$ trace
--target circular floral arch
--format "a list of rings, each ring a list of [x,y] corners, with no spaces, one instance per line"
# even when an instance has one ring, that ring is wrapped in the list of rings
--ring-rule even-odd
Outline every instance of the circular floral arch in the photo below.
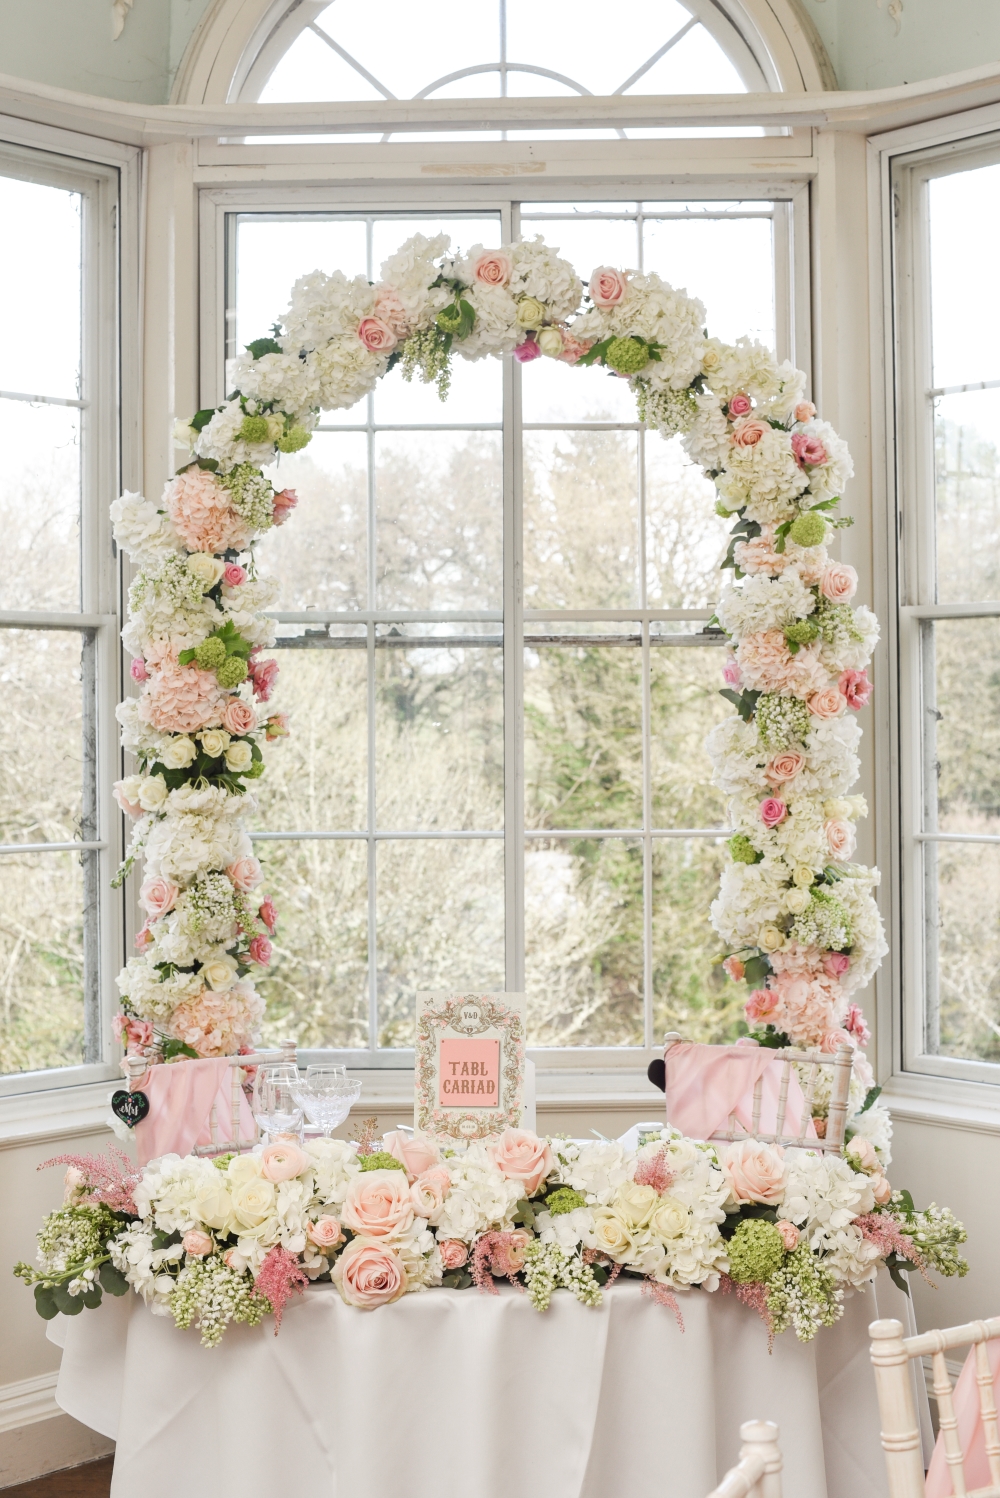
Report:
[[[585,285],[572,265],[539,238],[452,256],[448,237],[416,235],[383,264],[378,282],[317,271],[296,281],[283,321],[233,365],[234,394],[177,427],[192,456],[156,502],[128,493],[113,506],[116,539],[138,564],[123,637],[141,693],[118,709],[124,746],[138,759],[138,772],[116,785],[116,796],[136,825],[126,868],[140,851],[145,861],[139,951],[120,976],[126,1044],[153,1048],[154,1056],[231,1054],[253,1041],[263,1008],[252,974],[269,961],[276,916],[242,819],[252,781],[264,772],[263,748],[288,730],[283,716],[266,709],[279,668],[259,653],[273,644],[272,585],[254,573],[253,541],[293,512],[295,494],[274,488],[261,470],[308,443],[320,411],[352,407],[398,361],[404,377],[434,382],[444,398],[456,358],[556,359],[580,370],[594,365],[628,380],[645,426],[680,440],[717,488],[717,510],[734,521],[717,621],[729,638],[723,693],[736,709],[707,739],[717,784],[729,799],[729,857],[711,913],[729,978],[747,983],[746,1019],[763,1044],[865,1045],[868,1030],[852,996],[868,983],[886,949],[873,891],[878,873],[851,862],[865,798],[848,794],[859,770],[857,715],[872,691],[866,670],[878,635],[874,614],[852,604],[857,574],[828,555],[839,499],[853,467],[845,444],[805,398],[804,374],[748,338],[729,345],[706,336],[704,306],[653,273],[598,267]]]

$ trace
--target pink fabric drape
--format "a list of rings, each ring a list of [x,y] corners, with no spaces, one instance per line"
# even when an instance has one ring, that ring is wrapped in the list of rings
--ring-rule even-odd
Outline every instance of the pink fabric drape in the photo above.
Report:
[[[168,1153],[189,1154],[194,1145],[211,1143],[210,1117],[212,1106],[216,1105],[217,1131],[220,1140],[232,1140],[232,1093],[233,1069],[224,1058],[180,1061],[152,1067],[134,1089],[144,1092],[150,1103],[149,1113],[134,1127],[139,1165]],[[240,1096],[240,1133],[244,1138],[253,1137],[255,1127],[252,1113],[245,1096]]]
[[[953,1399],[957,1423],[957,1430],[964,1456],[966,1487],[971,1490],[990,1486],[991,1481],[985,1446],[985,1439],[980,1410],[976,1373],[975,1346],[969,1352],[955,1388]],[[926,1481],[926,1498],[949,1498],[953,1491],[952,1481],[946,1460],[942,1438],[938,1435]],[[1000,1339],[986,1343],[995,1394],[1000,1398]]]
[[[689,1138],[704,1139],[727,1128],[730,1115],[735,1114],[738,1123],[750,1132],[753,1112],[753,1090],[759,1078],[763,1077],[762,1104],[759,1126],[761,1133],[776,1132],[777,1106],[782,1067],[772,1050],[752,1045],[718,1046],[677,1041],[665,1054],[667,1121]],[[805,1100],[793,1073],[789,1078],[783,1133],[795,1133],[799,1131]],[[816,1139],[811,1121],[806,1130],[806,1140]]]

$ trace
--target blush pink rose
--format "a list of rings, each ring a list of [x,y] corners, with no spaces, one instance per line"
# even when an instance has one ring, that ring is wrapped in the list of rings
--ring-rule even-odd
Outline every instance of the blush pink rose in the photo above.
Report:
[[[263,875],[261,867],[258,860],[251,855],[238,860],[226,868],[226,872],[237,890],[243,893],[248,893],[262,881]]]
[[[486,285],[495,286],[506,286],[511,278],[513,267],[510,257],[502,251],[485,251],[476,261],[473,267],[474,279]]]
[[[436,1142],[427,1135],[416,1133],[411,1136],[401,1131],[392,1131],[384,1136],[383,1148],[402,1164],[406,1169],[408,1181],[412,1183],[417,1177],[440,1162],[440,1149]]]
[[[844,706],[844,698],[837,688],[829,687],[813,693],[808,700],[808,706],[811,713],[821,720],[830,720],[840,716]]]
[[[495,1166],[505,1178],[522,1182],[525,1196],[530,1197],[553,1168],[553,1158],[550,1146],[531,1131],[519,1129],[506,1129],[497,1142],[488,1146],[488,1152]]]
[[[880,1171],[881,1169],[875,1148],[869,1139],[860,1135],[855,1135],[847,1145],[846,1152],[851,1158],[850,1164],[856,1163],[863,1171]]]
[[[791,438],[791,446],[800,467],[815,467],[826,463],[828,458],[827,452],[823,444],[819,439],[804,432],[795,432]]]
[[[269,742],[282,737],[289,736],[289,716],[285,713],[272,714],[267,720],[265,725],[266,739]]]
[[[774,1011],[777,1001],[777,997],[771,989],[756,989],[750,995],[743,1010],[748,1023],[756,1023],[764,1019]]]
[[[306,1232],[308,1238],[314,1245],[322,1250],[326,1250],[334,1247],[345,1238],[340,1223],[335,1217],[325,1215],[308,1225]]]
[[[851,1004],[844,1022],[844,1029],[852,1037],[859,1048],[865,1048],[869,1043],[871,1036],[862,1011],[858,1005]],[[839,956],[844,954],[833,954]]]
[[[368,317],[362,319],[357,328],[357,337],[369,351],[379,353],[389,353],[396,345],[399,339],[388,324],[377,317]]]
[[[843,975],[848,969],[850,965],[850,959],[848,955],[843,953],[833,952],[827,954],[823,959],[822,968],[828,976],[835,979]]]
[[[531,362],[541,356],[541,349],[535,339],[527,339],[513,349],[513,356],[520,363]]]
[[[841,675],[838,682],[838,690],[848,707],[857,712],[868,703],[873,687],[865,671],[845,670]]]
[[[277,911],[270,897],[266,897],[261,903],[258,910],[258,916],[266,927],[270,935],[274,935],[277,922]]]
[[[870,1182],[875,1201],[879,1205],[885,1205],[891,1200],[892,1188],[887,1178],[881,1174],[872,1178]]]
[[[288,518],[291,512],[298,503],[298,497],[295,490],[287,489],[273,494],[273,505],[272,520],[274,525],[282,525]]]
[[[266,936],[258,934],[251,941],[249,945],[249,955],[253,962],[266,967],[270,962],[272,954],[272,944]]]
[[[270,1144],[263,1149],[260,1156],[262,1175],[273,1184],[289,1180],[299,1175],[306,1169],[310,1162],[305,1153],[294,1142],[276,1142]]]
[[[772,786],[783,784],[795,778],[804,767],[805,759],[800,753],[793,751],[787,751],[774,756],[769,762],[765,770],[765,777]]]
[[[223,578],[223,582],[230,587],[238,587],[247,581],[247,572],[241,565],[234,563],[228,563],[225,567]]]
[[[214,1245],[213,1239],[205,1232],[195,1229],[184,1233],[182,1240],[182,1246],[186,1253],[194,1257],[204,1257],[212,1252]]]
[[[627,289],[627,279],[616,268],[603,266],[594,270],[589,283],[589,294],[595,306],[601,308],[608,308],[618,305],[624,297]]]
[[[257,725],[257,716],[253,707],[238,697],[231,697],[222,712],[222,725],[229,733],[237,736],[249,734]]]
[[[819,588],[822,595],[834,603],[848,603],[855,593],[859,582],[856,570],[848,564],[830,563],[824,570],[819,583]]]
[[[372,1170],[351,1178],[341,1216],[342,1224],[355,1234],[372,1238],[384,1238],[405,1233],[412,1225],[415,1214],[404,1172],[396,1170]]]
[[[139,903],[151,919],[157,919],[173,908],[180,892],[176,885],[161,877],[151,877],[144,881],[139,892]]]
[[[736,425],[732,435],[732,444],[737,447],[755,447],[770,429],[768,424],[760,419],[752,418],[741,419]]]
[[[137,950],[141,952],[145,951],[148,946],[152,945],[154,938],[147,919],[147,921],[135,936],[134,940],[134,944]]]
[[[468,1261],[468,1250],[466,1245],[459,1240],[453,1239],[444,1239],[438,1241],[438,1247],[443,1268],[447,1271],[452,1271],[460,1268]]]
[[[855,833],[852,824],[838,819],[830,819],[824,825],[824,830],[830,852],[833,858],[838,861],[845,861],[852,856],[856,845]]]
[[[279,672],[279,665],[273,658],[262,661],[255,661],[250,663],[250,676],[254,696],[260,701],[268,701],[276,683]]]
[[[741,981],[745,975],[745,966],[743,962],[734,956],[730,956],[723,961],[722,966],[724,970],[732,981]]]
[[[737,661],[734,657],[730,656],[725,663],[723,670],[723,678],[729,686],[739,687],[741,681],[741,672],[740,667]]]
[[[728,404],[728,410],[730,418],[734,419],[748,416],[752,409],[752,402],[746,394],[738,393],[731,398]]]
[[[816,406],[811,402],[805,401],[797,404],[793,413],[794,421],[803,423],[807,422],[815,417],[816,413]]]
[[[825,1054],[835,1055],[842,1047],[847,1046],[854,1050],[857,1042],[843,1028],[834,1028],[827,1031],[820,1039],[819,1048]]]
[[[133,819],[137,819],[143,815],[142,807],[136,802],[129,801],[125,796],[122,789],[123,782],[118,781],[112,787],[113,796],[124,813]]]
[[[395,288],[385,283],[380,283],[375,288],[374,315],[389,326],[398,338],[405,338],[410,330],[410,320]]]
[[[407,1290],[407,1276],[405,1267],[397,1254],[387,1244],[359,1236],[347,1246],[334,1265],[331,1274],[345,1303],[364,1310],[372,1310],[398,1300]]]
[[[733,1199],[742,1203],[754,1202],[769,1205],[778,1204],[784,1195],[786,1170],[780,1147],[773,1147],[754,1140],[744,1140],[729,1146],[724,1152],[721,1163]]]
[[[148,673],[145,662],[141,657],[132,659],[130,666],[130,673],[131,679],[137,682],[142,682],[148,679]]]
[[[410,1198],[417,1216],[429,1219],[440,1210],[450,1189],[451,1181],[448,1171],[442,1165],[424,1171],[415,1178],[410,1187]]]
[[[760,803],[760,817],[766,827],[773,828],[785,820],[787,813],[787,807],[784,801],[778,798],[770,797]]]
[[[790,1221],[781,1219],[775,1225],[780,1236],[785,1250],[791,1252],[797,1247],[800,1236],[799,1229]]]

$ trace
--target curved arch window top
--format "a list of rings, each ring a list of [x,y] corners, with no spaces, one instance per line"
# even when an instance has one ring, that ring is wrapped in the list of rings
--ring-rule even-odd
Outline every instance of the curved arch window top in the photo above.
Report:
[[[331,4],[300,0],[277,24],[248,73],[241,94],[265,102],[324,101],[694,93],[728,93],[768,89],[764,71],[741,32],[712,0],[622,0],[614,7],[587,0],[483,0],[458,15],[406,0],[336,0]],[[629,135],[662,133],[630,130]]]

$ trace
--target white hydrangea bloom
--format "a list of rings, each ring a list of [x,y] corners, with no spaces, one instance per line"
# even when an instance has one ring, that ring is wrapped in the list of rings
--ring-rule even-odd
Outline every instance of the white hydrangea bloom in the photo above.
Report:
[[[183,550],[183,544],[175,531],[168,515],[141,494],[125,491],[110,507],[114,538],[117,544],[137,563],[141,564],[155,561],[167,552]]]
[[[729,584],[724,589],[716,612],[723,629],[737,642],[744,634],[754,634],[776,629],[783,630],[797,621],[807,618],[815,609],[815,596],[802,580],[795,568],[788,568],[775,579],[761,573],[745,579],[739,586]]]
[[[873,1211],[875,1204],[869,1177],[854,1170],[843,1157],[800,1149],[787,1149],[785,1155],[788,1171],[786,1189],[782,1210],[786,1217],[798,1226],[814,1251],[824,1251],[828,1238],[850,1225],[854,1217]]]
[[[809,491],[813,503],[832,498],[842,496],[847,483],[854,473],[853,464],[847,444],[828,422],[814,418],[796,429],[811,438],[821,441],[827,453],[828,463],[811,469],[809,476]]]
[[[796,513],[795,500],[808,488],[808,477],[795,460],[788,432],[769,427],[756,444],[749,446],[731,446],[725,469],[715,480],[720,495],[730,510],[743,510],[747,518],[763,523],[789,519]]]
[[[725,467],[730,451],[730,427],[722,411],[720,398],[713,392],[702,392],[695,396],[696,415],[690,429],[681,439],[682,445],[692,460],[711,472],[717,472]]]

